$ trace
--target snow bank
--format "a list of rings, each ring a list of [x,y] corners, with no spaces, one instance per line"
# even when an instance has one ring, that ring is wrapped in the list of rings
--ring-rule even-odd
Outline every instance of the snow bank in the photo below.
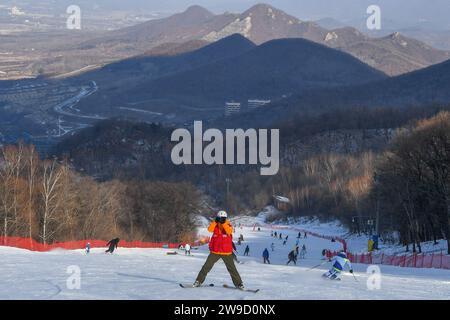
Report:
[[[295,246],[297,232],[282,229],[283,237],[290,236],[285,246],[282,241],[271,236],[271,229],[264,226],[258,231],[244,226],[238,227],[235,223],[236,235],[242,234],[245,241],[238,248],[238,259],[244,263],[236,265],[246,286],[250,288],[261,288],[260,292],[256,294],[220,288],[222,283],[230,284],[231,280],[223,263],[218,262],[206,279],[206,283],[213,283],[217,286],[212,288],[184,289],[179,287],[177,283],[190,283],[194,281],[208,254],[207,245],[192,251],[193,256],[185,256],[183,251],[177,251],[178,255],[167,255],[168,249],[138,249],[120,248],[112,255],[104,254],[102,249],[93,249],[89,255],[85,255],[82,250],[46,252],[33,252],[14,248],[0,247],[0,258],[2,262],[2,275],[0,279],[0,299],[173,299],[186,300],[197,299],[201,300],[258,299],[270,300],[279,299],[311,299],[315,300],[332,299],[354,300],[359,299],[448,299],[450,291],[450,271],[444,270],[403,268],[388,266],[381,266],[382,278],[381,289],[370,291],[366,285],[370,275],[366,273],[366,265],[358,264],[354,266],[357,283],[350,274],[344,272],[341,282],[325,281],[320,276],[331,266],[327,264],[312,270],[308,269],[322,262],[320,253],[324,248],[335,250],[339,248],[339,244],[328,240],[311,237],[299,239],[300,246],[304,244],[307,249],[306,259],[299,260],[297,265],[286,266],[288,252]],[[67,280],[71,274],[67,272],[69,266],[78,266],[81,272],[81,288],[72,290],[67,287]],[[264,248],[269,248],[271,265],[263,264],[261,255]],[[250,248],[250,255],[246,257],[241,256],[247,244]],[[246,217],[243,221],[251,222],[251,217]],[[274,242],[274,252],[270,249]],[[259,221],[253,217],[253,222]]]

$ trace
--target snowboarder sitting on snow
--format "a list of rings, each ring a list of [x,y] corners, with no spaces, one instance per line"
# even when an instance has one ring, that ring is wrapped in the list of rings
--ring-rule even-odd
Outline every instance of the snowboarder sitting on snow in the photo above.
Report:
[[[232,238],[233,228],[231,224],[227,219],[227,213],[224,211],[219,211],[214,221],[208,226],[208,231],[213,233],[209,245],[210,253],[205,263],[199,273],[196,280],[193,285],[193,287],[199,287],[205,280],[207,275],[217,261],[221,259],[223,260],[235,286],[239,289],[243,290],[244,286],[234,263],[233,254],[233,243]]]
[[[353,273],[352,265],[344,251],[340,251],[332,260],[333,265],[332,267],[328,272],[322,275],[324,277],[334,280],[340,280],[339,276],[342,271],[346,265],[348,265],[350,274],[351,273]]]
[[[296,256],[295,250],[292,250],[288,255],[288,259],[289,259],[287,263],[288,266],[290,262],[294,262],[295,266],[296,265],[297,255]]]
[[[268,264],[270,264],[269,257],[269,252],[267,248],[264,249],[266,250],[264,250],[262,255],[264,262],[265,265],[267,261]]]
[[[105,251],[105,253],[111,253],[111,255],[118,246],[118,244],[120,240],[119,238],[116,238],[111,240],[107,243],[107,246],[109,246],[108,250]]]

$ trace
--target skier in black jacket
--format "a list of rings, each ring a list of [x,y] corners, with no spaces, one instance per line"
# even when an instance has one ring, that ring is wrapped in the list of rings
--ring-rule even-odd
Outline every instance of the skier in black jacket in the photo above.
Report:
[[[111,240],[107,243],[107,246],[109,246],[108,250],[105,251],[105,253],[111,253],[111,255],[118,246],[118,244],[120,240],[119,238],[116,238]]]
[[[294,262],[295,266],[296,265],[297,259],[297,257],[295,253],[295,250],[292,250],[288,255],[288,259],[289,259],[287,263],[288,266],[291,263],[289,262]]]

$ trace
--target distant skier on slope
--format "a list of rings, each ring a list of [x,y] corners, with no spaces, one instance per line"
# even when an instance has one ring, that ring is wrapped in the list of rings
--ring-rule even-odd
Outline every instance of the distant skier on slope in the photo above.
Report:
[[[339,276],[343,269],[347,266],[349,267],[349,272],[353,274],[353,270],[352,265],[344,251],[341,251],[333,258],[331,262],[333,263],[332,268],[326,273],[321,276],[334,280],[340,280]]]
[[[295,266],[296,264],[297,257],[295,251],[296,250],[292,250],[288,255],[288,262],[285,264],[288,265],[291,263],[289,262],[294,262]]]
[[[244,252],[244,256],[249,256],[249,252],[250,250],[249,245],[247,245]]]
[[[262,255],[264,263],[265,265],[266,263],[270,264],[269,256],[269,252],[267,248],[264,249],[266,250],[264,250]]]
[[[304,245],[303,243],[302,248],[300,252],[300,257],[301,259],[305,259],[306,253],[307,253],[305,243]]]
[[[185,248],[185,255],[191,255],[191,247],[189,243],[186,243],[184,250]]]
[[[324,260],[328,259],[328,254],[329,250],[327,249],[323,249],[322,252],[322,260]],[[329,259],[330,261],[332,260],[330,259]]]
[[[274,243],[271,243],[271,249],[273,253],[275,247]]]
[[[85,249],[85,253],[88,254],[90,253],[90,250],[91,246],[89,241],[86,245]]]
[[[193,287],[199,287],[205,280],[207,275],[217,261],[221,259],[223,260],[235,286],[239,289],[244,290],[244,286],[240,276],[236,268],[232,254],[233,253],[232,238],[233,228],[227,217],[227,213],[224,211],[219,211],[214,221],[208,226],[208,231],[213,233],[209,245],[210,253],[205,263],[199,273],[195,282],[194,281]]]
[[[107,243],[108,244],[106,245],[110,247],[104,252],[107,253],[111,253],[111,255],[118,246],[118,244],[120,240],[119,238],[116,238],[111,240]]]

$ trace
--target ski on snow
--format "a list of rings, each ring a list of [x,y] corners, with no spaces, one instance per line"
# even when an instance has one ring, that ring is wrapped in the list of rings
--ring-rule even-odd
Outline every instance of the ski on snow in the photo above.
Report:
[[[202,285],[198,287],[194,287],[193,284],[184,284],[180,283],[180,285],[179,283],[180,287],[185,288],[192,288],[207,287],[214,287],[214,284],[211,283],[211,284]]]
[[[260,289],[240,289],[234,286],[229,286],[231,285],[224,284],[223,287],[229,289],[242,290],[240,291],[249,292],[256,293],[260,291]]]
[[[229,289],[242,290],[240,291],[256,293],[260,291],[260,289],[241,289],[237,288],[234,286],[230,286],[226,284],[224,284],[223,287]],[[179,286],[183,288],[193,288],[210,287],[214,287],[214,284],[211,283],[211,284],[202,285],[198,287],[193,287],[193,285],[191,284],[186,284],[180,283]]]

